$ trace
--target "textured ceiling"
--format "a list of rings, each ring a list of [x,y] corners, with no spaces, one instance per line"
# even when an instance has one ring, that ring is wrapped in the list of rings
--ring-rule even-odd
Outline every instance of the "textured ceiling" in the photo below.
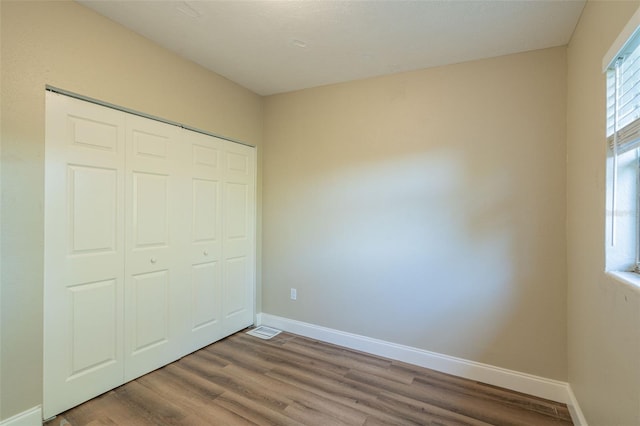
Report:
[[[568,44],[585,3],[581,0],[429,1],[385,0],[353,1],[303,0],[279,1],[162,1],[78,0],[84,5],[171,50],[261,95],[267,95],[340,82]]]

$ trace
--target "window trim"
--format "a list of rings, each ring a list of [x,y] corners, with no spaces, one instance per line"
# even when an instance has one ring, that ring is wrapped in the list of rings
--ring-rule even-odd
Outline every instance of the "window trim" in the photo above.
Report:
[[[627,65],[619,61],[623,58],[628,58],[640,45],[640,9],[638,9],[615,40],[603,58],[602,66],[607,83],[605,91],[605,130],[607,145],[607,206],[607,222],[605,260],[605,271],[618,279],[640,289],[640,116],[625,124],[621,129],[616,128],[620,122],[618,116],[619,110],[619,84],[625,77],[620,75],[620,66]],[[618,181],[619,166],[618,161],[621,155],[629,154],[634,151],[635,159],[625,159],[626,165],[632,165],[635,172],[635,179],[627,174],[625,178],[627,183],[632,182],[635,187],[632,192],[626,192],[625,207],[620,211],[616,199],[619,195]],[[634,226],[635,244],[629,239],[623,238],[623,247],[616,247],[616,235],[620,235],[617,230],[618,214],[626,209],[635,213],[635,220],[627,221],[625,226]],[[609,80],[613,71],[615,75],[613,94],[615,98],[613,105],[609,103],[612,95]],[[612,105],[614,115],[613,134],[609,134],[611,129],[610,124]],[[634,86],[639,83],[634,83],[635,76],[630,80]],[[635,191],[635,203],[632,198]],[[633,62],[628,64],[633,68]],[[635,248],[635,253],[630,252]]]
[[[640,9],[638,9],[630,19],[613,43],[603,58],[602,67],[603,74],[610,68],[617,57],[624,52],[625,48],[634,42],[635,38],[640,36]]]

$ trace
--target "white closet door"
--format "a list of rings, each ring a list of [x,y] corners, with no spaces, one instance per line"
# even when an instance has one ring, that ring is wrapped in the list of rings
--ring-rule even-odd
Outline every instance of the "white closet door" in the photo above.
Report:
[[[178,358],[180,352],[181,318],[184,314],[180,301],[183,296],[185,273],[181,265],[183,247],[181,234],[185,228],[182,217],[188,212],[181,197],[180,178],[181,169],[184,165],[178,137],[179,128],[163,123],[127,114],[126,204],[127,208],[126,222],[125,305],[125,379],[129,380],[153,370]]]
[[[224,146],[223,166],[223,196],[222,200],[223,220],[223,266],[223,307],[224,335],[229,335],[252,324],[254,319],[255,279],[255,149],[242,145],[227,142]]]
[[[191,209],[189,229],[189,263],[190,267],[189,310],[189,353],[223,337],[222,331],[222,192],[223,154],[221,141],[213,137],[183,130],[183,140],[190,149],[190,186],[188,190],[191,199],[188,205]]]
[[[124,118],[121,113],[67,97],[47,92],[46,97],[45,230],[44,339],[44,387],[43,416],[47,418],[121,384],[123,380],[123,336],[122,332],[124,267],[124,208],[123,204],[125,143]]]
[[[43,415],[48,418],[252,324],[254,320],[255,254],[255,149],[47,91],[46,100],[44,346],[44,382]]]

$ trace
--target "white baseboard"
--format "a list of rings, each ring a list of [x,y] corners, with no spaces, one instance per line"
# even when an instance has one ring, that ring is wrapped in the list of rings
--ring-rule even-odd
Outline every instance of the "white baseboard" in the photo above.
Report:
[[[394,343],[285,318],[261,312],[257,317],[258,325],[265,325],[285,331],[364,352],[412,364],[465,378],[567,404],[570,409],[572,419],[577,426],[588,426],[568,383],[502,368],[464,359]]]
[[[32,408],[0,422],[0,426],[42,426],[42,411],[40,406]]]
[[[569,401],[566,403],[573,421],[574,425],[579,426],[589,426],[576,398],[570,385],[568,385],[567,388]]]

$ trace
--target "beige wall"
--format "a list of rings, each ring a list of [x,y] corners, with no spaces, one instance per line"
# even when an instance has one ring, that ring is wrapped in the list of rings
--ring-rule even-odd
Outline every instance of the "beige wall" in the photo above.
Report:
[[[635,2],[588,2],[568,49],[568,80],[567,135],[568,165],[567,177],[568,197],[568,268],[569,380],[590,425],[594,426],[615,425],[640,425],[640,292],[604,276],[605,224],[605,80],[602,71],[602,58],[640,3]]]
[[[266,97],[265,108],[263,290],[263,312],[555,379],[566,380],[565,149],[566,49],[562,47]],[[289,300],[289,288],[297,287],[298,301]]]
[[[47,84],[261,146],[264,119],[264,236],[264,294],[258,296],[265,312],[556,379],[570,381],[591,426],[640,424],[640,294],[604,276],[604,82],[600,66],[604,53],[637,7],[639,2],[589,2],[568,49],[557,48],[278,95],[261,100],[257,95],[170,53],[73,2],[12,2],[0,1],[1,68],[1,164],[0,399],[0,421],[41,403],[44,89]],[[568,259],[568,368],[567,363],[566,276]],[[288,300],[290,286],[298,288],[298,302]]]
[[[42,386],[43,221],[44,97],[46,84],[257,145],[262,141],[262,101],[259,96],[221,77],[180,58],[85,8],[73,2],[9,2],[2,0],[1,45],[2,70],[1,81],[2,197],[1,334],[2,354],[0,401],[0,420],[41,404]]]

